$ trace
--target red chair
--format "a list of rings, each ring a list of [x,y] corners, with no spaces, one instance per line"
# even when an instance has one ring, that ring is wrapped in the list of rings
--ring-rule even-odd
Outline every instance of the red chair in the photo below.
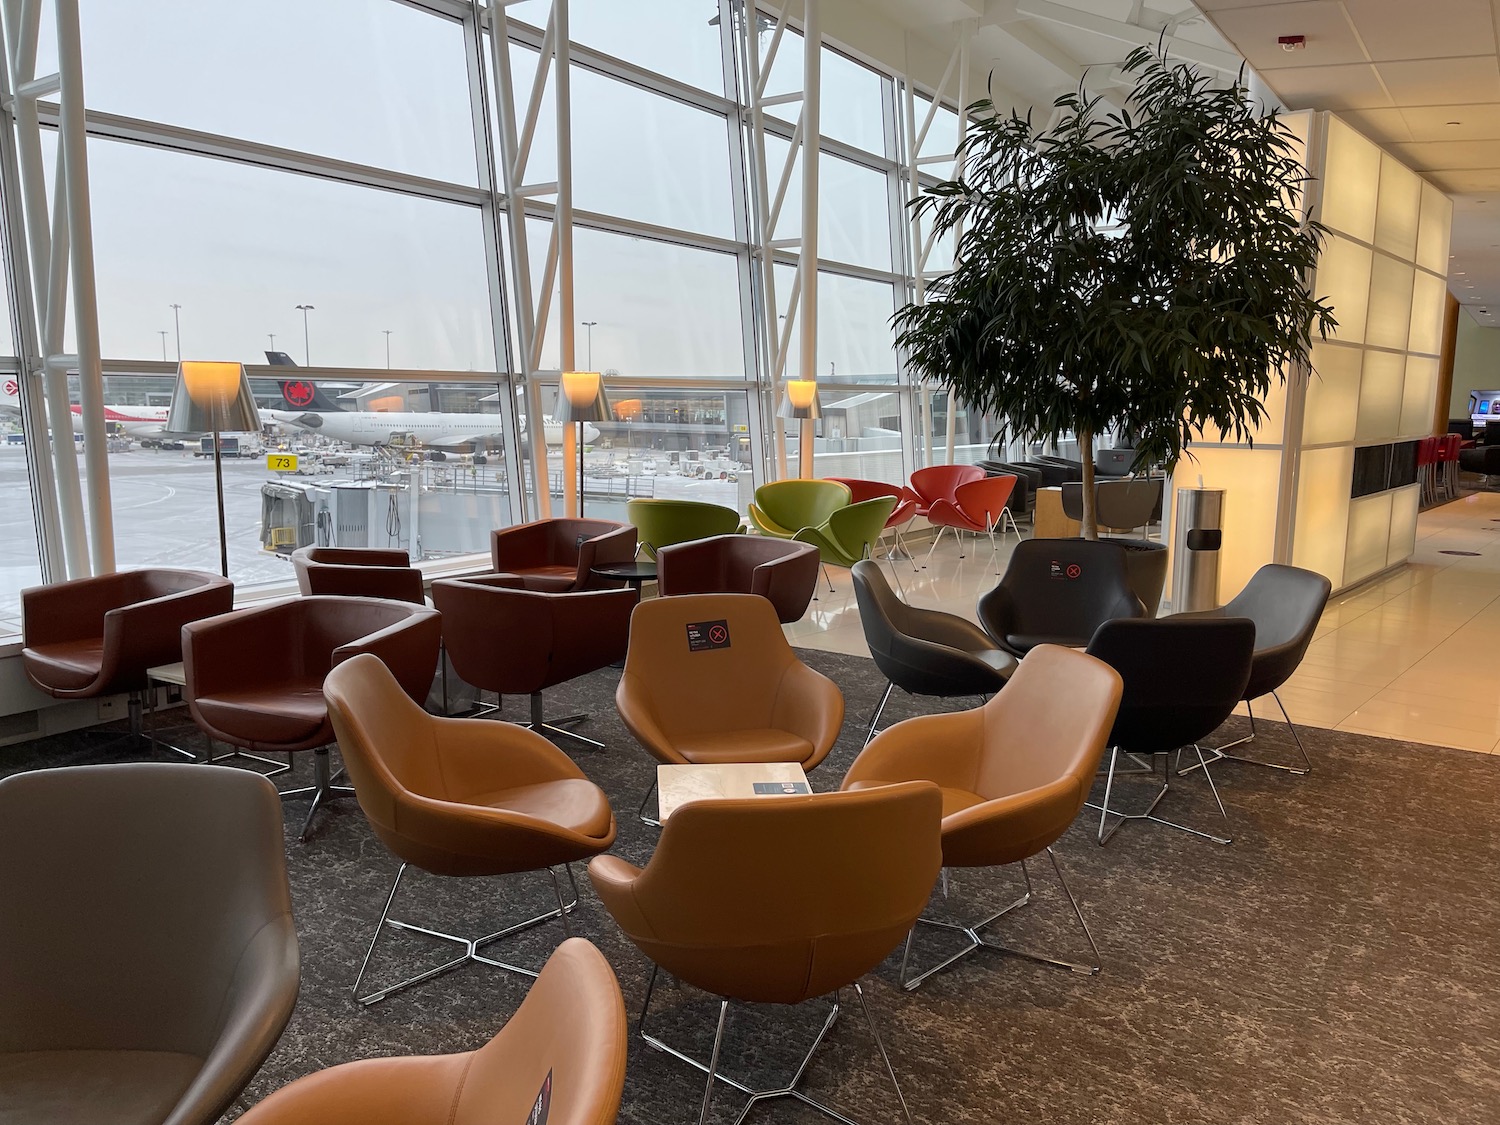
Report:
[[[960,485],[982,479],[986,476],[985,469],[972,465],[936,465],[916,470],[910,480],[911,489],[918,497],[917,515],[928,516],[933,502],[940,499],[956,504],[955,492]]]
[[[992,545],[992,558],[999,547],[994,534],[997,527],[1004,533],[1007,524],[1020,540],[1020,533],[1006,505],[1017,483],[1015,475],[998,475],[986,477],[960,485],[955,491],[954,502],[939,498],[933,502],[927,518],[939,530],[929,551],[929,556],[947,529],[954,529],[962,545],[962,532],[988,535]]]
[[[1459,434],[1447,434],[1439,439],[1439,459],[1442,464],[1443,474],[1442,486],[1446,497],[1452,499],[1458,496],[1459,455],[1463,441]]]
[[[885,483],[854,478],[829,478],[843,484],[851,490],[851,504],[883,497],[895,497],[898,502],[883,527],[893,532],[895,544],[890,552],[885,556],[888,561],[900,555],[913,559],[913,565],[916,570],[914,558],[901,540],[900,529],[910,523],[919,513],[921,498],[909,488]]]
[[[1416,460],[1418,479],[1421,486],[1421,503],[1425,506],[1435,503],[1436,489],[1436,464],[1440,439],[1436,436],[1428,436],[1419,440]]]

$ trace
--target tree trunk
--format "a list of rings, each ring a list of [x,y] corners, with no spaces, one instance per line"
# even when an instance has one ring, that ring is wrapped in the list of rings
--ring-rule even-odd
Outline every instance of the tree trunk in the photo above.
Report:
[[[1095,471],[1093,449],[1093,433],[1087,429],[1080,429],[1077,434],[1079,449],[1079,457],[1082,464],[1082,506],[1081,537],[1090,540],[1099,539],[1096,510]]]

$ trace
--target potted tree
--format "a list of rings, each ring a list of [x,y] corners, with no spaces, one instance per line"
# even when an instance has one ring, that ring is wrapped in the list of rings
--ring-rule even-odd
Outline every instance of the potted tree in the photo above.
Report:
[[[1295,135],[1276,112],[1256,109],[1241,78],[1226,88],[1148,48],[1139,48],[1121,67],[1135,82],[1120,110],[1083,90],[1061,98],[1048,128],[982,100],[968,109],[974,119],[963,146],[962,177],[929,187],[912,206],[930,215],[938,233],[958,232],[953,270],[929,286],[927,303],[908,305],[894,316],[898,342],[914,372],[943,384],[972,406],[1000,417],[1014,434],[1055,440],[1074,433],[1083,467],[1083,537],[1097,538],[1093,453],[1095,437],[1114,427],[1135,434],[1136,467],[1158,463],[1169,474],[1192,439],[1208,429],[1243,440],[1262,419],[1270,382],[1307,363],[1314,331],[1324,336],[1335,324],[1330,306],[1309,294],[1303,280],[1316,262],[1324,228],[1303,220],[1296,205],[1307,177]]]

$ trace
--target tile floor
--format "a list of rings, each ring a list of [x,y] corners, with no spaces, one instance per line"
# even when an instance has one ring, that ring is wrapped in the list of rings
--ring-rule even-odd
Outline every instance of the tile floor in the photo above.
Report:
[[[1331,599],[1301,668],[1278,693],[1295,723],[1491,753],[1500,752],[1500,504],[1500,493],[1473,493],[1419,517],[1417,550],[1407,567]],[[910,561],[894,563],[908,602],[971,617],[977,596],[993,584],[1009,553],[1005,547],[993,558],[987,543],[958,545],[948,536],[927,558],[924,543],[915,561],[928,564],[916,571]],[[825,583],[805,619],[786,628],[793,644],[861,655],[868,654],[846,571],[830,569],[836,589],[830,594]],[[1279,718],[1270,700],[1257,705],[1256,714]],[[1476,557],[1442,554],[1446,550],[1480,552]]]

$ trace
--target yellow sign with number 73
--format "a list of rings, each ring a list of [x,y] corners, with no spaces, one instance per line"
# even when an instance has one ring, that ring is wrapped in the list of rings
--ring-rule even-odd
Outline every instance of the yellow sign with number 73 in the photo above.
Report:
[[[266,463],[268,470],[280,472],[295,472],[298,467],[298,457],[293,454],[268,454]]]

